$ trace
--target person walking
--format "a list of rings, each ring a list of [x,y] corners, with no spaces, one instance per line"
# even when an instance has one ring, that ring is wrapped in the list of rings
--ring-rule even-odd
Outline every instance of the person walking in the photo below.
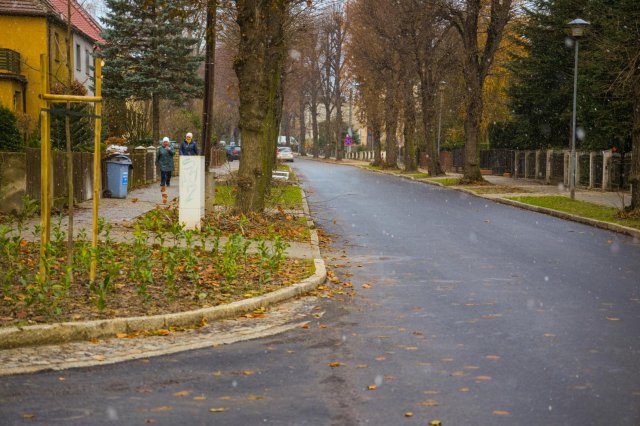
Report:
[[[196,142],[192,140],[194,136],[190,132],[186,134],[185,139],[180,146],[180,155],[185,155],[189,156],[194,155],[198,155],[198,150]]]
[[[160,187],[170,186],[171,176],[174,169],[174,162],[173,160],[174,152],[173,148],[170,143],[170,139],[168,137],[164,137],[162,141],[162,146],[158,149],[156,158],[156,162],[159,166],[161,171],[161,180]]]

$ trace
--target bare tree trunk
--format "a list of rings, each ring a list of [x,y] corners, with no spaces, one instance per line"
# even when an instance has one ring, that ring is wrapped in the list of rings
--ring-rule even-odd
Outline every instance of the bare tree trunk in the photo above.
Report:
[[[205,38],[206,42],[205,51],[205,75],[204,82],[205,82],[202,112],[202,125],[201,144],[205,158],[205,170],[209,169],[211,165],[211,141],[213,130],[212,122],[213,118],[214,92],[215,60],[215,48],[217,32],[216,28],[217,8],[217,0],[208,0],[207,5],[206,23]]]
[[[433,128],[435,121],[435,116],[433,107],[435,100],[435,92],[433,86],[429,83],[425,81],[421,85],[422,119],[422,123],[425,139],[424,147],[427,155],[427,168],[430,176],[437,176],[445,174],[441,167],[437,145],[434,136]]]
[[[325,159],[329,159],[332,153],[331,132],[331,111],[329,103],[325,103],[325,113],[326,117],[325,126],[326,132],[325,155]]]
[[[398,114],[398,109],[396,103],[396,87],[398,80],[397,78],[390,78],[386,84],[385,115],[386,159],[385,166],[394,169],[398,167],[398,153],[397,138],[396,134],[397,130]]]
[[[306,156],[305,141],[306,134],[305,111],[305,101],[304,96],[301,95],[299,101],[299,132],[300,130],[299,137],[299,152],[301,156]]]
[[[312,123],[313,145],[313,157],[318,159],[319,155],[319,139],[318,118],[317,120],[318,112],[318,103],[312,99],[310,110]]]
[[[405,146],[404,167],[406,172],[417,171],[415,136],[416,118],[415,105],[415,101],[413,93],[413,82],[407,75],[402,79],[403,85],[404,115],[404,134]]]
[[[632,157],[630,182],[632,186],[631,191],[631,202],[630,209],[635,210],[640,208],[640,69],[636,68],[635,79],[633,104],[632,137]]]
[[[342,139],[342,114],[341,95],[339,94],[336,98],[336,124],[335,128],[336,136],[336,160],[341,161],[344,155],[344,145]],[[337,88],[338,94],[340,92]]]
[[[381,130],[379,124],[373,124],[372,136],[373,140],[372,142],[374,153],[374,159],[372,163],[373,166],[382,166],[383,164],[382,156],[381,151]]]
[[[473,76],[468,76],[467,81],[469,89],[466,98],[466,113],[464,121],[465,137],[465,152],[463,181],[468,182],[473,182],[484,181],[480,171],[480,130],[483,106],[482,89],[482,83],[474,80]]]
[[[152,143],[155,145],[159,143],[160,135],[159,131],[160,113],[160,100],[157,94],[153,93],[152,96],[152,139]]]

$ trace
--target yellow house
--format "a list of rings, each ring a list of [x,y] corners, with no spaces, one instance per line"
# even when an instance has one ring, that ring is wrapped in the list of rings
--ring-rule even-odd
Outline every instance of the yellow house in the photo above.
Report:
[[[50,84],[67,81],[68,72],[66,47],[67,32],[64,17],[48,0],[0,0],[0,104],[14,111],[19,116],[29,116],[32,132],[39,118],[40,101],[39,96],[44,90],[41,86],[40,57],[43,53],[49,59]]]

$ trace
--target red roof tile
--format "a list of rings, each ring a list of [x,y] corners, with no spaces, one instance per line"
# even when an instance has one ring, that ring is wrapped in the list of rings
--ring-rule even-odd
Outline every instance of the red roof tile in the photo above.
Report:
[[[56,11],[62,14],[63,19],[67,20],[68,1],[71,1],[71,17],[72,25],[91,39],[103,43],[104,41],[100,35],[102,29],[95,19],[75,0],[48,0],[52,5]],[[7,0],[0,0],[1,2]]]

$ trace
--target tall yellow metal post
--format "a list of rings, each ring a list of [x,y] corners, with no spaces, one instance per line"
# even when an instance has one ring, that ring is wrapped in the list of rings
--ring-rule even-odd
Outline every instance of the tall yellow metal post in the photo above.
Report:
[[[100,144],[101,136],[101,119],[102,107],[101,96],[102,76],[101,72],[102,64],[102,59],[98,58],[95,62],[95,98],[100,100],[95,102],[95,123],[93,177],[93,203],[92,238],[92,250],[90,270],[90,283],[95,282],[97,270],[96,250],[98,242],[98,216],[99,202],[101,191],[101,148]]]
[[[49,86],[49,77],[48,60],[45,54],[40,55],[41,75],[41,91],[42,89],[41,101],[40,123],[41,129],[41,198],[40,202],[41,218],[40,268],[42,272],[44,267],[43,263],[46,246],[50,240],[52,192],[51,153],[50,135],[49,114],[46,110],[49,106],[45,96],[48,92]]]

